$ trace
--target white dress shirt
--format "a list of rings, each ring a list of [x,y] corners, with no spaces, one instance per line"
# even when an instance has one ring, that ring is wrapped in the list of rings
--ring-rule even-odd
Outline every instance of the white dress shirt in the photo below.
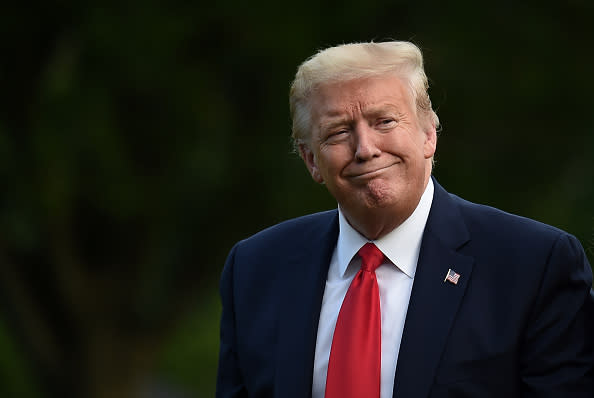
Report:
[[[385,255],[388,260],[375,270],[380,294],[381,326],[381,375],[380,398],[392,398],[395,373],[401,339],[419,254],[423,233],[432,203],[434,187],[431,178],[428,183],[416,209],[401,225],[380,239],[372,241]],[[324,398],[329,357],[335,327],[340,308],[350,284],[361,265],[361,258],[355,255],[362,246],[369,241],[349,225],[339,207],[339,235],[329,268],[322,304],[318,329],[315,355],[312,394],[312,398]]]

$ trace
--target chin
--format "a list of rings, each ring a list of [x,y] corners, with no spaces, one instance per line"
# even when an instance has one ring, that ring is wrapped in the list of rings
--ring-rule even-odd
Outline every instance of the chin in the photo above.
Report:
[[[391,206],[398,202],[399,196],[393,186],[390,186],[383,181],[374,180],[367,183],[366,189],[362,192],[363,198],[363,202],[370,208],[383,208]]]

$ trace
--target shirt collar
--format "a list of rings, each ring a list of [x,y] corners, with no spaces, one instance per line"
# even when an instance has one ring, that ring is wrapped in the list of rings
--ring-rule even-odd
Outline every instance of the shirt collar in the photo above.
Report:
[[[423,234],[433,199],[434,187],[431,177],[415,210],[402,224],[381,238],[372,241],[385,255],[392,263],[410,278],[414,277]],[[339,206],[339,234],[337,244],[337,254],[339,273],[343,277],[348,266],[355,255],[362,246],[369,241],[349,224]]]

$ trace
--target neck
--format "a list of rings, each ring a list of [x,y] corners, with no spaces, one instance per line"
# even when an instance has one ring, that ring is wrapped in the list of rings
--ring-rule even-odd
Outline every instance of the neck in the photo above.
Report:
[[[353,213],[343,210],[344,217],[350,225],[369,240],[376,240],[384,236],[402,224],[412,213],[416,207],[416,206],[409,211],[392,214],[384,209],[367,210],[362,214]]]

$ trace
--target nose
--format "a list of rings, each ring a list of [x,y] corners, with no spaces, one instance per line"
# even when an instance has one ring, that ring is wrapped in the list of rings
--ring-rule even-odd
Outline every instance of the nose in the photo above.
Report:
[[[380,149],[376,146],[376,132],[368,126],[364,125],[365,126],[360,126],[356,129],[355,140],[355,146],[356,144],[355,153],[355,157],[359,162],[363,162],[379,156],[381,153]]]

